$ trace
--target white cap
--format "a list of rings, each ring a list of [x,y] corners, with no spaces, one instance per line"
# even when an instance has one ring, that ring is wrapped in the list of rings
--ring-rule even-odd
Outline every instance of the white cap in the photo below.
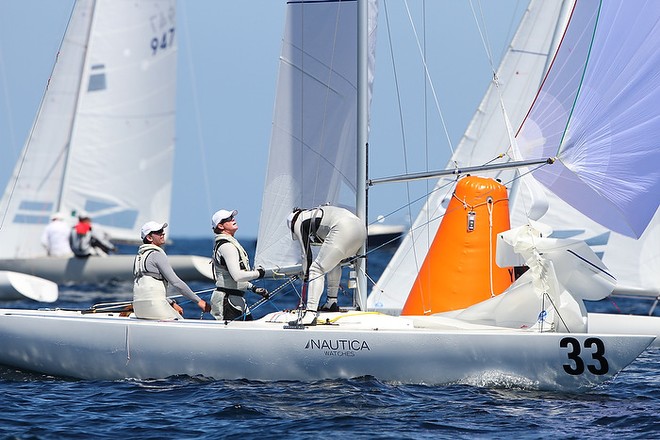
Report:
[[[59,212],[53,213],[50,217],[51,220],[65,220],[67,217],[65,213],[60,211]]]
[[[227,210],[221,209],[214,213],[211,220],[212,229],[215,229],[223,220],[227,220],[232,217],[234,217],[238,214],[238,210]]]
[[[85,211],[84,210],[80,210],[77,215],[79,220],[87,219],[91,219],[90,215]]]
[[[141,231],[141,238],[143,239],[148,235],[153,232],[161,230],[167,227],[169,223],[160,223],[153,221],[149,221],[142,226]]]

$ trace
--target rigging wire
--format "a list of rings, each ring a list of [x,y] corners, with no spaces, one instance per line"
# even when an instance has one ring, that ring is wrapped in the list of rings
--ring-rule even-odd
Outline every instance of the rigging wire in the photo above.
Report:
[[[417,47],[420,54],[424,72],[426,79],[431,90],[434,101],[447,142],[453,155],[454,153],[454,149],[448,129],[433,82],[431,78],[426,60],[420,43],[419,36],[411,15],[409,7],[408,0],[404,2]]]
[[[190,43],[191,39],[189,33],[189,28],[185,24],[189,22],[186,17],[186,9],[185,2],[180,2],[183,28],[185,35],[187,62],[190,75],[191,91],[195,117],[195,122],[200,153],[202,161],[202,174],[204,185],[203,185],[206,198],[207,212],[212,213],[210,188],[212,188],[209,177],[208,165],[211,162],[207,160],[205,153],[206,149],[201,122],[201,116],[197,89],[198,89],[196,81],[197,76],[194,70],[194,66],[192,60],[192,49]]]

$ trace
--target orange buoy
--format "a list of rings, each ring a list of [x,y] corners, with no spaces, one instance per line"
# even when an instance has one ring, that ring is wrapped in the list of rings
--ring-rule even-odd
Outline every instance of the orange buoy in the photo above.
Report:
[[[403,315],[425,315],[465,308],[503,292],[513,281],[513,270],[509,268],[499,268],[495,262],[495,249],[497,234],[510,228],[507,188],[493,179],[474,176],[467,176],[458,182],[451,201],[401,313]]]

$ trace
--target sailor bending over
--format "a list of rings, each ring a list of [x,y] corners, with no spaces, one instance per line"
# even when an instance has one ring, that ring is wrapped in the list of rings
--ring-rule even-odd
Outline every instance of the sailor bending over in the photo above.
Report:
[[[134,263],[133,307],[136,318],[158,320],[171,320],[182,319],[183,310],[175,301],[167,299],[167,286],[172,285],[181,294],[195,303],[201,310],[206,312],[210,311],[210,306],[192,291],[189,286],[178,277],[172,268],[162,247],[166,241],[164,230],[169,224],[150,221],[143,225],[141,229],[141,236],[143,243],[139,248]]]
[[[211,222],[213,230],[216,235],[213,253],[213,263],[216,288],[211,298],[211,314],[218,320],[232,320],[238,318],[242,320],[253,320],[252,316],[244,298],[247,289],[268,299],[268,291],[264,288],[255,286],[248,281],[264,277],[265,272],[263,268],[251,270],[248,256],[246,251],[234,236],[239,227],[235,218],[238,212],[234,210],[220,210],[213,214]]]
[[[324,289],[324,275],[327,274],[327,300],[321,311],[338,311],[337,298],[338,290],[342,272],[340,263],[344,259],[355,256],[366,238],[366,228],[363,221],[351,212],[343,208],[332,206],[321,206],[316,208],[306,209],[296,209],[287,217],[287,223],[292,234],[292,238],[300,243],[302,252],[303,270],[305,277],[308,282],[306,310],[316,311]],[[316,258],[312,261],[312,245],[321,245]]]

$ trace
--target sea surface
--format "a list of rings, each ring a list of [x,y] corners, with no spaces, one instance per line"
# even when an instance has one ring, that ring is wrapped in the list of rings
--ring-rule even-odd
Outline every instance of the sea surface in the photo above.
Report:
[[[660,349],[645,352],[613,381],[586,394],[551,393],[527,390],[506,385],[488,388],[462,384],[443,386],[405,385],[382,382],[371,377],[311,382],[214,381],[195,377],[174,377],[162,380],[87,381],[56,378],[0,366],[0,439],[191,439],[195,438],[292,439],[340,438],[363,439],[415,439],[438,438],[467,439],[548,439],[552,438],[645,439],[660,438]],[[99,303],[130,300],[132,286],[124,282],[105,285],[62,286],[57,304],[42,304],[26,301],[0,302],[0,307],[30,308],[53,307],[85,309]],[[650,301],[613,300],[587,304],[590,311],[634,313],[644,314],[650,309]],[[210,255],[213,242],[209,239],[177,239],[168,249],[169,254],[189,253],[199,255]],[[296,289],[289,289],[253,311],[256,317],[278,308],[294,308],[298,301]],[[384,247],[369,253],[369,271],[376,280],[393,253],[394,247]],[[205,299],[211,283],[189,283]],[[183,303],[187,318],[200,319],[196,307]],[[340,305],[350,305],[350,298],[340,294]],[[254,242],[245,242],[248,253],[253,256]]]

